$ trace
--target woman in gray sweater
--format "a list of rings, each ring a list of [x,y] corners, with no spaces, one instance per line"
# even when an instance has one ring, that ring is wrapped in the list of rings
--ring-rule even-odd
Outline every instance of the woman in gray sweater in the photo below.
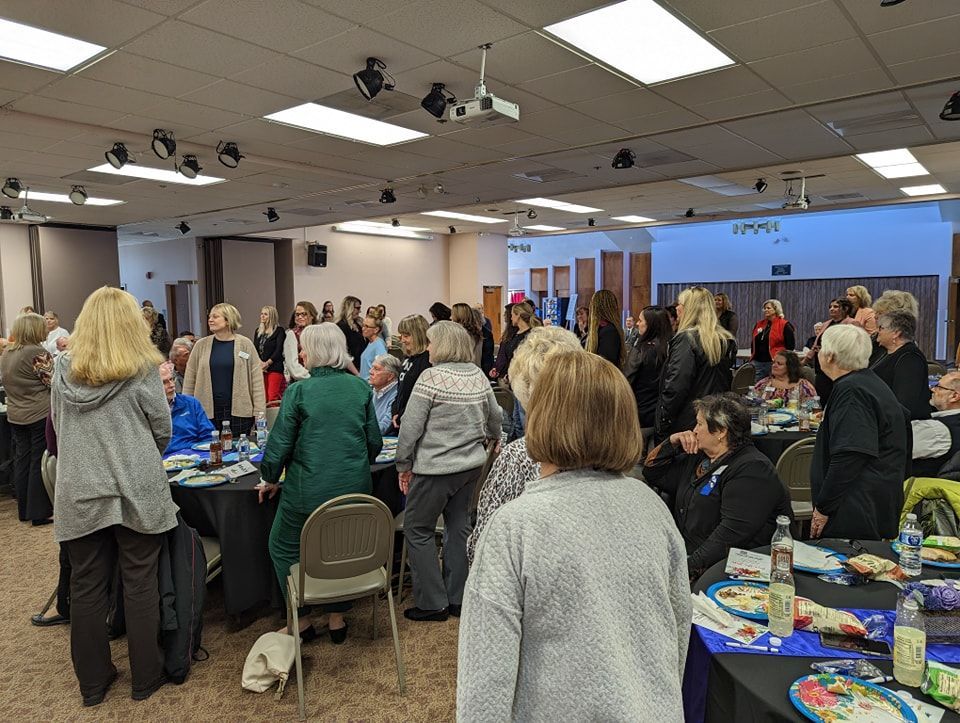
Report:
[[[544,364],[529,404],[525,442],[531,458],[540,463],[540,479],[529,481],[523,494],[495,511],[482,535],[464,595],[459,634],[457,721],[550,720],[683,721],[681,686],[691,622],[691,605],[684,543],[663,502],[643,482],[623,475],[635,465],[642,442],[634,397],[624,376],[614,365],[592,354],[566,353],[553,356]]]
[[[134,297],[122,290],[103,286],[88,297],[77,320],[68,351],[56,358],[51,396],[54,428],[59,442],[54,527],[56,541],[66,545],[71,565],[71,655],[85,706],[98,705],[118,674],[111,657],[106,625],[109,582],[118,564],[122,579],[133,698],[143,701],[164,683],[162,654],[158,641],[160,626],[158,562],[163,533],[177,526],[176,511],[160,455],[171,438],[170,410],[157,368],[164,359],[153,345]],[[123,340],[115,344],[103,344],[104,339]]]
[[[485,442],[499,438],[501,412],[489,382],[474,361],[474,345],[465,328],[451,321],[438,321],[427,330],[431,367],[421,373],[407,403],[400,427],[396,460],[401,489],[407,495],[404,528],[413,579],[414,607],[404,610],[408,619],[420,621],[443,621],[451,614],[459,616],[467,570],[466,545],[470,531],[469,506],[474,486],[486,457]],[[445,523],[444,563],[442,576],[438,564],[435,541],[436,522],[442,513]]]

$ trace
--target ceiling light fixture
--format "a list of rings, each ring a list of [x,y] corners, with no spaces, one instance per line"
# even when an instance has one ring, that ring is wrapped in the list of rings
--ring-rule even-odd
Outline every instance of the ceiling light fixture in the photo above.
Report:
[[[218,158],[221,164],[229,168],[237,168],[241,159],[246,157],[239,152],[238,145],[234,142],[229,142],[219,141],[217,148]]]
[[[0,220],[12,220],[13,216],[13,213],[10,207],[4,206],[0,208]]]
[[[435,193],[442,195],[446,193],[443,185],[441,182],[437,182],[434,188]]]
[[[7,178],[2,188],[3,195],[13,199],[19,198],[24,187],[18,178]]]
[[[869,166],[882,177],[890,179],[929,175],[929,171],[921,164],[917,160],[908,149],[893,149],[895,150],[857,154],[856,157],[862,162]]]
[[[268,222],[272,223],[277,221],[281,218],[274,207],[268,207],[266,212],[262,213],[267,217]]]
[[[179,173],[189,179],[195,179],[203,169],[199,164],[197,156],[192,154],[187,154],[182,157],[180,166],[178,167]]]
[[[433,83],[431,91],[421,100],[421,107],[441,122],[446,122],[445,116],[447,105],[456,103],[456,98],[452,95],[448,96],[444,94],[445,86],[443,83]]]
[[[389,123],[314,103],[307,103],[267,115],[265,119],[286,125],[345,139],[381,146],[392,145],[426,137],[428,134],[412,130]]]
[[[543,231],[543,232],[560,231],[566,230],[566,228],[547,225],[530,225],[530,226],[523,227],[528,230]]]
[[[755,190],[759,193],[763,193],[768,187],[767,182],[762,178],[758,178],[756,183],[754,185]]]
[[[881,0],[880,7],[890,7],[899,4],[905,0]]]
[[[60,203],[73,203],[77,205],[84,203],[91,206],[107,206],[120,205],[126,202],[120,200],[103,198],[86,197],[86,201],[79,204],[74,199],[74,195],[79,190],[86,194],[82,186],[74,186],[70,194],[41,192],[29,189],[29,199],[35,201],[42,201]],[[20,194],[20,197],[26,199],[26,190]]]
[[[535,220],[538,216],[537,212],[533,209],[529,209],[527,213],[527,218],[531,220]]]
[[[168,183],[199,186],[211,185],[223,182],[227,179],[206,175],[190,179],[174,170],[161,169],[148,166],[127,166],[121,169],[115,168],[107,164],[86,169],[91,172],[125,176]]]
[[[68,195],[71,202],[75,205],[84,205],[88,199],[88,195],[83,186],[78,185],[74,185],[71,191]],[[36,199],[36,194],[33,195]]]
[[[105,51],[106,47],[45,30],[0,18],[0,58],[20,63],[63,72],[73,69]]]
[[[701,35],[653,0],[626,0],[544,27],[546,32],[645,84],[657,83],[733,65],[734,61]]]
[[[394,218],[392,219],[391,220],[391,226],[395,228],[400,226],[400,222],[398,218]]]
[[[433,237],[430,228],[399,226],[385,223],[362,220],[346,222],[332,226],[334,231],[369,235],[373,235],[424,240],[431,240]]]
[[[191,228],[185,221],[181,221],[182,222],[176,227],[183,236],[190,232]]]
[[[433,211],[429,212],[423,212],[422,215],[454,219],[464,221],[479,223],[490,224],[507,223],[508,219],[499,219],[462,213],[447,211]]]
[[[952,95],[950,99],[946,103],[943,109],[939,115],[940,119],[946,121],[960,121],[960,90]]]
[[[449,231],[451,234],[455,234],[456,233],[456,229],[454,225],[453,227],[452,225],[448,227]]]
[[[130,155],[123,143],[117,142],[104,155],[109,164],[115,169],[119,169],[125,166],[126,164],[135,162]]]
[[[379,201],[382,204],[391,204],[396,202],[396,198],[394,192],[391,188],[386,188],[381,190]]]
[[[918,196],[944,194],[946,191],[942,185],[938,184],[931,184],[926,185],[903,187],[900,190],[908,196]]]
[[[636,157],[633,151],[627,148],[621,148],[616,154],[611,164],[613,169],[627,169],[634,166]]]
[[[377,58],[369,57],[366,62],[366,68],[353,74],[353,78],[358,89],[366,100],[372,100],[382,90],[391,91],[395,89],[395,81],[390,74],[381,72],[386,70],[386,64]],[[390,79],[391,83],[384,83],[384,74]]]
[[[539,197],[535,198],[521,199],[514,202],[519,204],[542,207],[565,211],[573,213],[593,213],[602,211],[602,209],[565,202],[547,198]]]
[[[157,156],[162,159],[167,159],[175,155],[177,145],[175,139],[173,131],[169,131],[162,129],[154,129],[153,134],[152,149]]]
[[[621,221],[628,223],[641,223],[655,221],[655,219],[641,216],[637,215],[626,215],[624,216],[615,216],[611,219]]]

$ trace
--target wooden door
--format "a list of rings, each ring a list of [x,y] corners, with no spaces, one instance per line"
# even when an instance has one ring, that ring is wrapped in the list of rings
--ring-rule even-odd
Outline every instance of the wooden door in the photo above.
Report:
[[[643,308],[650,305],[651,295],[651,253],[630,253],[630,303],[629,312],[635,319]]]
[[[576,281],[578,298],[577,305],[580,306],[589,307],[590,301],[596,290],[595,283],[596,264],[594,258],[578,258],[576,261]]]
[[[491,320],[494,340],[498,342],[502,333],[503,301],[502,292],[503,290],[501,286],[483,286],[483,312],[485,316]]]
[[[570,297],[570,265],[553,266],[554,276],[554,292],[557,297],[562,298]]]
[[[530,289],[534,303],[538,309],[548,292],[548,270],[545,266],[540,268],[530,268]]]
[[[601,251],[601,276],[603,288],[607,289],[613,292],[617,299],[618,306],[622,311],[624,307],[623,290],[624,266],[623,251]]]

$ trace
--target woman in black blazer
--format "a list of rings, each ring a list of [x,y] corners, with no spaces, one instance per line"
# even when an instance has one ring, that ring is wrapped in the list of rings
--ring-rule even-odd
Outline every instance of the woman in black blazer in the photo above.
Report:
[[[285,329],[279,325],[278,310],[273,306],[264,306],[260,313],[260,323],[253,340],[259,356],[264,376],[264,390],[267,403],[279,401],[285,389],[283,346],[285,335]]]
[[[589,330],[585,349],[606,359],[619,369],[623,368],[626,352],[621,324],[619,307],[616,297],[613,292],[605,289],[600,289],[592,296],[590,305]]]

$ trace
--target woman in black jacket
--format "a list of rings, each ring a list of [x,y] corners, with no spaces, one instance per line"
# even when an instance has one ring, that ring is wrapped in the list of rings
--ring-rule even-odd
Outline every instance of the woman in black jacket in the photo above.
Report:
[[[931,412],[927,359],[913,341],[916,330],[916,316],[905,310],[892,310],[879,317],[877,328],[877,342],[885,352],[869,366],[892,390],[900,403],[909,410],[911,420],[929,419]]]
[[[260,313],[260,323],[253,340],[259,356],[264,376],[264,390],[267,403],[280,401],[285,387],[283,347],[285,338],[285,330],[279,323],[278,310],[272,306],[264,306]]]
[[[706,569],[726,558],[731,547],[749,549],[769,543],[779,515],[792,516],[790,498],[770,460],[752,445],[750,412],[736,395],[728,392],[695,401],[696,425],[693,430],[674,433],[647,456],[643,474],[648,483],[670,495],[675,519],[686,544],[690,580],[696,580]]]
[[[621,326],[620,311],[616,296],[610,290],[600,289],[594,293],[590,303],[589,328],[586,346],[587,351],[599,355],[614,364],[618,369],[622,369],[625,358],[625,349],[623,333]]]
[[[416,382],[423,371],[431,366],[429,358],[427,331],[428,326],[425,318],[418,314],[405,316],[399,323],[397,330],[405,357],[402,362],[402,371],[398,378],[397,395],[393,403],[392,410],[393,429],[387,432],[387,436],[396,436],[401,418]]]
[[[732,379],[731,369],[736,357],[736,341],[730,333],[718,324],[712,294],[704,287],[692,287],[681,292],[677,304],[679,320],[678,330],[671,340],[660,381],[659,394],[655,417],[654,441],[659,444],[673,433],[691,429],[695,422],[694,400],[730,390]]]
[[[669,342],[673,335],[669,316],[662,307],[648,306],[637,316],[636,325],[639,335],[633,344],[628,347],[624,373],[631,385],[636,400],[639,420],[644,443],[644,453],[653,432],[657,402],[659,397],[659,382],[662,369],[666,359]]]

